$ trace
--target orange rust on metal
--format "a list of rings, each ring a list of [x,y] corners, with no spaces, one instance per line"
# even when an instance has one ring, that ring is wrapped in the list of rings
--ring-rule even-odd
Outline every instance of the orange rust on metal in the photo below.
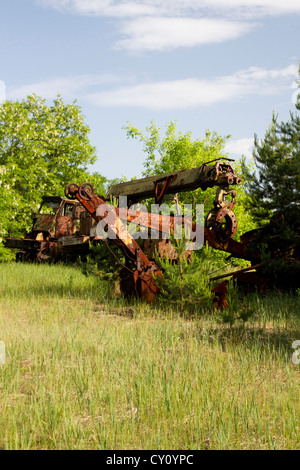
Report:
[[[54,259],[74,259],[81,254],[83,255],[87,254],[88,248],[88,244],[80,243],[75,247],[67,248],[64,244],[63,248],[59,245],[59,241],[66,237],[75,237],[75,233],[80,230],[80,214],[83,210],[77,201],[67,199],[57,196],[43,196],[41,205],[38,212],[34,217],[31,231],[23,238],[16,239],[14,238],[7,238],[4,245],[8,248],[21,250],[16,255],[17,260],[31,260],[44,261]]]
[[[234,205],[235,207],[236,201],[235,203],[236,191],[234,190],[230,190],[228,186],[224,186],[217,189],[216,197],[214,201],[214,207],[208,214],[206,218],[205,224],[206,228],[216,233],[217,237],[220,242],[224,242],[233,237],[237,230],[238,225],[236,216],[233,210]],[[226,197],[230,195],[232,196],[232,202],[226,202]]]
[[[170,239],[166,239],[149,239],[143,240],[142,248],[147,257],[151,260],[155,259],[155,256],[158,255],[162,259],[166,259],[166,258],[175,262],[178,260],[178,255]],[[186,250],[182,255],[185,259],[189,259],[193,252],[192,250]]]
[[[155,278],[162,275],[158,267],[137,244],[135,240],[128,232],[126,223],[130,222],[159,232],[161,238],[177,228],[181,230],[183,226],[191,231],[196,239],[198,227],[189,219],[185,217],[167,216],[140,211],[129,210],[125,208],[114,208],[106,202],[109,197],[127,196],[132,203],[155,196],[156,203],[161,204],[165,195],[192,190],[199,188],[205,190],[214,186],[218,188],[214,206],[207,219],[204,229],[204,243],[216,249],[228,252],[231,256],[252,261],[259,261],[259,257],[248,252],[246,243],[236,241],[232,239],[237,230],[237,220],[233,210],[236,194],[234,190],[230,190],[228,186],[241,184],[242,179],[237,176],[231,164],[217,161],[216,165],[209,165],[210,162],[204,163],[201,167],[132,181],[111,186],[106,197],[94,195],[94,188],[87,182],[79,186],[73,183],[69,184],[65,189],[66,196],[72,199],[77,199],[84,208],[93,218],[97,223],[101,222],[102,228],[117,245],[123,248],[127,259],[133,260],[135,265],[135,271],[131,271],[126,264],[121,271],[121,285],[129,292],[133,290],[150,303],[159,291]],[[227,307],[226,297],[227,287],[227,280],[212,289],[215,293],[215,302],[222,308]],[[156,242],[161,244],[161,252],[174,259],[174,257],[166,243],[161,239]],[[232,196],[232,202],[225,201],[228,195]],[[153,247],[148,242],[150,252]],[[143,243],[146,249],[148,243]]]
[[[134,280],[136,289],[139,296],[141,298],[149,303],[153,303],[156,297],[159,292],[159,289],[156,283],[155,278],[162,277],[161,271],[151,272],[140,271],[136,270],[134,273]]]
[[[133,273],[133,279],[136,291],[140,297],[148,302],[152,303],[158,290],[154,277],[161,275],[158,266],[153,262],[148,259],[137,243],[127,230],[127,226],[123,224],[115,208],[105,202],[104,198],[94,195],[92,186],[87,183],[85,183],[79,187],[75,185],[66,187],[66,193],[79,201],[90,215],[98,222],[105,219],[107,231],[110,239],[114,240],[116,244],[124,249],[125,253],[130,254],[135,260],[136,269]],[[98,210],[102,205],[102,209],[103,216],[97,215]],[[123,276],[123,282],[126,281],[126,277]]]
[[[71,218],[67,216],[61,216],[57,218],[57,220],[55,232],[55,237],[60,238],[58,237],[63,237],[74,233],[74,219]]]
[[[204,242],[209,244],[213,248],[230,253],[234,257],[247,260],[252,261],[254,255],[247,252],[247,246],[244,244],[230,238],[226,242],[222,242],[218,240],[216,235],[213,231],[208,229],[205,226],[204,231]]]
[[[211,290],[215,295],[215,296],[213,300],[213,305],[215,309],[219,309],[223,310],[224,308],[228,308],[228,304],[226,298],[228,281],[222,281],[224,282],[220,283],[212,288]]]
[[[163,201],[165,194],[166,194],[171,183],[175,181],[177,177],[177,174],[172,174],[160,179],[154,181],[155,193],[155,200],[156,204],[160,205]],[[185,181],[181,180],[181,184]]]
[[[85,182],[83,185],[79,186],[73,184],[66,186],[66,195],[72,198],[76,198],[97,223],[104,219],[106,226],[106,230],[110,238],[115,238],[115,243],[123,248],[130,257],[135,259],[136,271],[134,272],[132,284],[140,296],[148,301],[152,301],[158,290],[153,274],[161,275],[156,264],[147,257],[127,230],[127,222],[134,223],[149,228],[157,230],[162,233],[169,233],[170,229],[174,231],[177,226],[181,227],[185,224],[196,234],[196,224],[187,218],[170,216],[166,216],[159,214],[150,214],[146,212],[115,208],[105,202],[105,198],[94,195],[92,186]],[[220,240],[216,231],[204,227],[204,243],[208,243],[212,247],[229,253],[233,256],[240,258],[252,260],[252,256],[247,254],[245,245],[236,241],[231,238],[232,234],[230,232],[226,240]],[[219,209],[217,218],[219,222],[230,213],[235,203],[234,199],[231,203],[225,204]],[[131,275],[123,272],[122,276],[121,283],[126,284]],[[225,306],[225,298],[221,295],[220,305]],[[100,216],[98,211],[101,206]],[[221,189],[219,195],[223,194]],[[235,195],[233,192],[233,199]]]
[[[232,237],[236,234],[237,228],[237,219],[235,214],[232,210],[235,204],[235,202],[229,204],[225,207],[219,210],[219,211],[216,215],[216,217],[215,222],[221,226],[223,218],[224,220],[225,218],[226,225],[226,229],[224,230],[228,232],[228,237]]]
[[[151,214],[147,212],[141,212],[128,209],[121,209],[115,208],[116,214],[123,220],[128,220],[129,222],[138,224],[142,226],[152,228],[163,233],[170,233],[170,229],[175,232],[176,227],[180,227],[184,226],[192,231],[192,233],[196,233],[197,225],[187,217],[175,216],[166,216],[159,214]],[[208,242],[209,245],[216,249],[227,252],[238,258],[248,259],[246,254],[245,245],[230,238],[225,242],[219,241],[216,236],[215,232],[211,231],[204,227],[204,243]],[[251,260],[252,256],[248,258]]]
[[[193,225],[191,220],[186,217],[170,215],[170,216],[139,211],[135,211],[130,209],[123,209],[115,208],[116,213],[121,220],[125,220],[132,223],[153,229],[165,234],[170,234],[170,229],[173,231],[180,227],[187,226],[193,226],[195,230],[195,224]]]

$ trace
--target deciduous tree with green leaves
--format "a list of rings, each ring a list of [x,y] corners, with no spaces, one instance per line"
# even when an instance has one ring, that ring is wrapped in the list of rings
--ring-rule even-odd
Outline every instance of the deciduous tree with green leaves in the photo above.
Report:
[[[89,179],[97,186],[97,190],[102,192],[105,179],[100,174],[89,175],[87,169],[89,164],[95,163],[96,157],[95,148],[89,143],[89,134],[90,130],[85,121],[80,108],[75,102],[71,104],[65,104],[59,94],[50,106],[46,101],[36,95],[32,95],[21,101],[6,101],[0,108],[0,209],[1,213],[0,226],[0,238],[7,236],[19,236],[30,228],[33,213],[38,209],[42,195],[63,195],[65,185],[70,182],[83,182]]]

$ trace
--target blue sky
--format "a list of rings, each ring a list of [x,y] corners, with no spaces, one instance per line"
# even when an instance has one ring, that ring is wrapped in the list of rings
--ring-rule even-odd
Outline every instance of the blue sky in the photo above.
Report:
[[[167,122],[177,119],[179,131],[192,131],[193,138],[203,138],[207,128],[221,135],[233,135],[226,148],[232,157],[237,158],[243,153],[249,156],[254,134],[263,137],[275,110],[283,121],[288,118],[289,111],[294,109],[295,81],[298,77],[300,34],[300,0],[178,0],[11,0],[0,2],[0,101],[3,97],[5,83],[7,99],[23,99],[32,92],[51,101],[59,92],[68,104],[77,99],[91,129],[91,143],[97,147],[98,160],[92,169],[110,178],[140,176],[145,155],[139,142],[127,140],[123,127],[129,120],[136,128],[143,129],[154,119],[163,131]]]

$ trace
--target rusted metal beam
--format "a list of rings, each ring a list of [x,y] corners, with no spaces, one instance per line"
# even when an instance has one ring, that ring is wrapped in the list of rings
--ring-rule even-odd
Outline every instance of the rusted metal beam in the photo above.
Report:
[[[182,192],[191,191],[200,188],[205,191],[208,187],[221,186],[237,185],[241,184],[241,178],[236,176],[235,171],[231,165],[227,163],[218,162],[213,165],[204,164],[199,167],[166,174],[152,176],[118,184],[112,185],[107,192],[106,199],[113,197],[127,196],[129,200],[136,201],[140,201],[144,199],[155,197],[157,185],[166,182],[164,190],[164,194],[174,194]]]
[[[221,275],[211,278],[210,277],[210,281],[214,281],[222,279],[233,276],[239,274],[244,273],[249,271],[254,270],[261,266],[261,264],[256,264],[258,265],[250,266],[248,267],[243,269],[234,271]]]

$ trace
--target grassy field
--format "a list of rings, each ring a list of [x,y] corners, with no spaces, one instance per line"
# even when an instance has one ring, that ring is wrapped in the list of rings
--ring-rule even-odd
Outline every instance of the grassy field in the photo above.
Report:
[[[245,326],[238,324],[230,327],[218,322],[217,316],[203,312],[193,319],[181,318],[176,312],[163,312],[156,308],[140,304],[126,305],[122,300],[113,298],[106,284],[98,284],[95,279],[85,278],[78,269],[70,267],[1,264],[0,339],[6,344],[6,365],[0,365],[0,449],[294,449],[299,448],[299,390],[300,366],[292,363],[292,342],[300,339],[300,297],[274,294],[252,300],[256,314]]]

